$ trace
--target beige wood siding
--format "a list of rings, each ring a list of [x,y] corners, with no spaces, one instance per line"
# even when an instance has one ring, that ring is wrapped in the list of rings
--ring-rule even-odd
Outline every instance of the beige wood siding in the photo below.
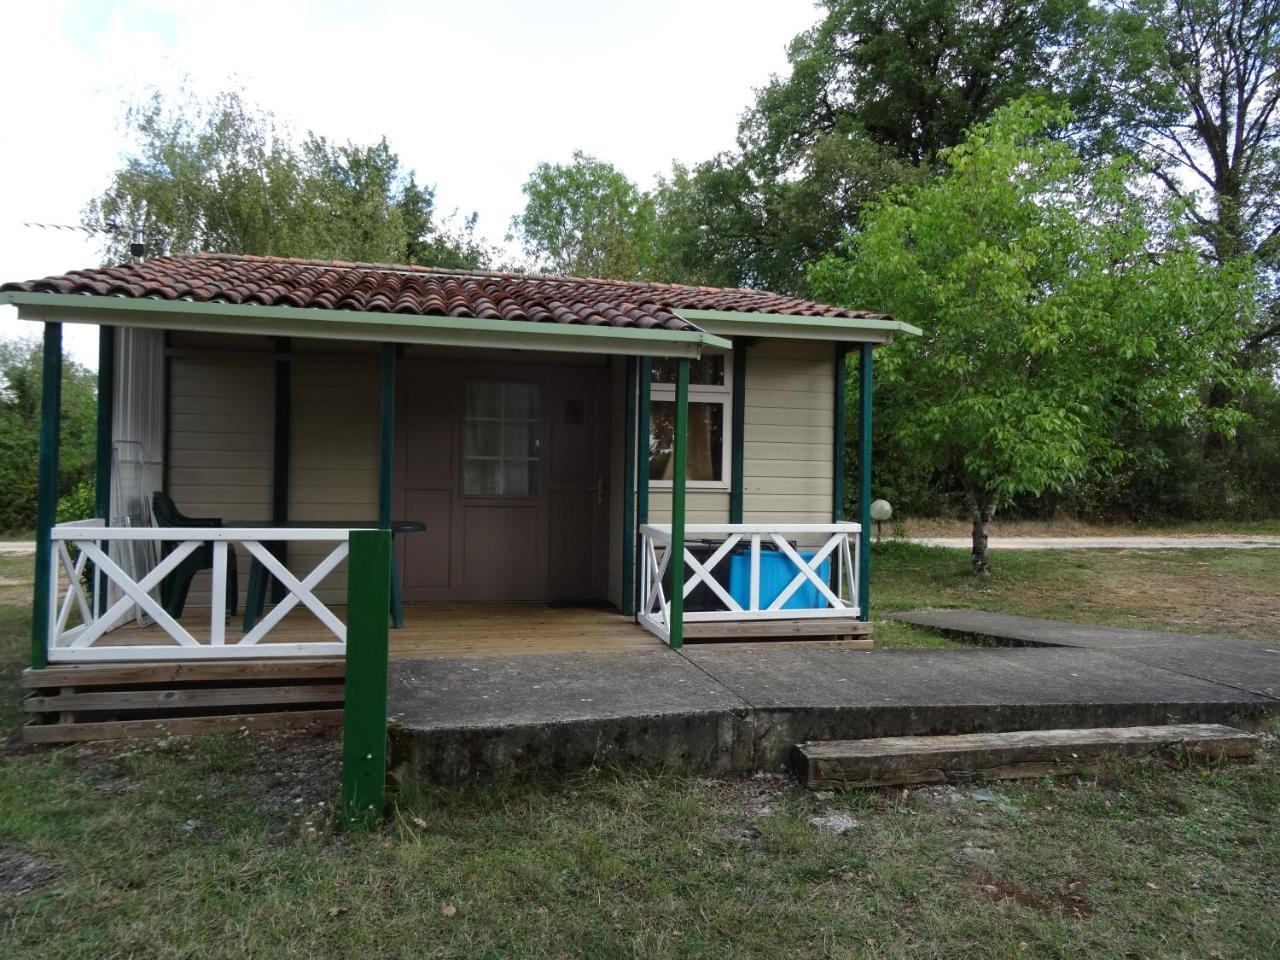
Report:
[[[378,516],[380,393],[380,369],[375,357],[327,358],[307,355],[298,357],[291,362],[291,444],[289,490],[289,513],[291,521],[376,520]],[[297,543],[290,546],[289,567],[297,576],[309,573],[334,545]],[[316,594],[326,602],[344,602],[346,594],[346,563],[341,564],[324,582]]]
[[[748,355],[744,448],[744,522],[828,522],[831,517],[833,462],[834,347],[829,343],[798,340],[763,340],[752,346]]]
[[[189,516],[266,522],[271,515],[274,403],[274,371],[264,338],[218,338],[173,334],[170,346],[178,353],[169,359],[167,490],[181,512]],[[209,604],[209,575],[205,571],[193,581],[188,603],[196,607]],[[241,548],[236,551],[242,600],[249,568],[249,557]],[[218,347],[245,351],[233,356],[214,352]],[[205,348],[205,355],[181,352],[196,347]]]

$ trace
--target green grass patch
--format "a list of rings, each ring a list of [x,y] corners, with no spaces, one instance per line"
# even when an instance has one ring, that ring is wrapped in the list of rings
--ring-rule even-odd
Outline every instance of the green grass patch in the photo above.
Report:
[[[547,958],[1270,957],[1280,941],[1280,760],[1270,748],[1258,764],[1215,768],[1144,763],[1068,780],[813,795],[778,777],[719,780],[599,772],[559,784],[400,793],[385,827],[347,833],[333,817],[340,758],[336,738],[295,735],[225,735],[196,739],[32,749],[11,741],[0,750],[0,955],[8,958],[204,958],[249,957]],[[875,552],[876,610],[928,605],[968,605],[1076,619],[1158,617],[1135,598],[1191,576],[1218,579],[1219,607],[1275,584],[1275,562],[1254,554],[999,554],[989,579],[973,580],[963,553],[885,544]],[[18,680],[30,638],[26,607],[0,604],[0,678],[7,729],[17,728]],[[895,646],[953,646],[928,631],[888,622],[877,626],[879,642]],[[838,837],[814,827],[811,817],[847,815],[856,825]],[[1099,577],[1124,585],[1101,591]]]

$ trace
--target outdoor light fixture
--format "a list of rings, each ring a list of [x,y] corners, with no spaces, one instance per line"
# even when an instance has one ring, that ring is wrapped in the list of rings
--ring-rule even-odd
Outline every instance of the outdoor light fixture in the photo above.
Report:
[[[892,517],[892,508],[890,503],[883,499],[877,499],[872,502],[870,506],[870,513],[871,517],[876,523],[876,535],[877,541],[882,540],[882,523]]]

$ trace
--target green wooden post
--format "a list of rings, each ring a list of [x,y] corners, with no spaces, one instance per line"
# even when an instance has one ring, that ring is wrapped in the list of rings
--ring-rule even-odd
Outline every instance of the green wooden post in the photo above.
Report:
[[[350,532],[348,566],[348,609],[342,781],[344,811],[348,818],[362,822],[376,822],[384,812],[387,759],[388,608],[391,578],[391,535],[389,530],[354,530]]]
[[[46,668],[51,610],[51,560],[52,554],[51,531],[55,522],[58,496],[62,353],[62,326],[58,323],[45,323],[43,337],[41,404],[38,457],[36,536],[34,591],[32,610],[32,668],[38,669]]]
[[[382,349],[381,375],[380,449],[379,496],[379,527],[390,530],[392,514],[394,422],[395,402],[396,345],[384,342]]]
[[[110,521],[111,474],[113,454],[113,428],[115,349],[115,327],[104,325],[99,327],[99,344],[97,390],[95,505],[94,515],[108,525]],[[107,577],[99,571],[93,583],[94,611],[100,613],[105,609]]]
[[[650,357],[642,357],[638,366],[637,426],[636,431],[637,455],[636,512],[637,530],[649,522],[649,501],[650,481],[649,468],[650,456],[652,361]],[[638,569],[646,561],[640,556],[641,542],[638,536],[635,543],[635,564],[633,569]],[[634,586],[636,610],[641,608],[642,600],[639,596],[640,577],[636,577]]]
[[[622,581],[621,590],[623,613],[628,616],[633,616],[635,609],[633,580],[636,560],[635,511],[637,440],[636,420],[637,406],[637,358],[627,357],[625,363],[623,503],[622,566]]]
[[[277,356],[274,365],[274,403],[272,497],[271,515],[273,524],[283,524],[289,520],[289,482],[291,443],[291,362],[280,355],[291,352],[291,340],[287,337],[278,337],[273,339]],[[288,564],[288,541],[278,541],[268,547],[281,564]],[[272,601],[281,603],[287,595],[284,585],[272,577]]]
[[[730,435],[731,449],[731,478],[729,512],[729,523],[743,523],[744,509],[744,465],[745,429],[746,361],[748,338],[733,338]]]
[[[668,565],[671,575],[669,645],[678,650],[683,644],[684,562],[687,449],[690,360],[682,358],[677,361],[677,379],[674,423],[671,525],[671,555]]]
[[[845,419],[847,363],[847,347],[844,343],[835,344],[833,424],[833,491],[832,514],[833,522],[840,523],[844,517],[845,469],[846,455],[846,424]]]
[[[871,558],[870,542],[871,520],[870,510],[872,479],[872,420],[873,360],[871,343],[862,343],[860,347],[859,370],[859,522],[862,528],[859,537],[859,618],[864,621],[870,620],[870,594]]]

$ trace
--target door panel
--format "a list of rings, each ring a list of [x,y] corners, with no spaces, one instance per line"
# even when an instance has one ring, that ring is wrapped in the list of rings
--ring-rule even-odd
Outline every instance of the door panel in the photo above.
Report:
[[[610,395],[604,366],[414,360],[401,362],[398,399],[395,502],[397,516],[426,523],[427,533],[406,535],[399,546],[406,601],[592,600],[605,598],[607,585]],[[464,496],[462,491],[463,445],[466,383],[478,380],[537,385],[541,408],[536,485],[533,495],[522,497]]]

